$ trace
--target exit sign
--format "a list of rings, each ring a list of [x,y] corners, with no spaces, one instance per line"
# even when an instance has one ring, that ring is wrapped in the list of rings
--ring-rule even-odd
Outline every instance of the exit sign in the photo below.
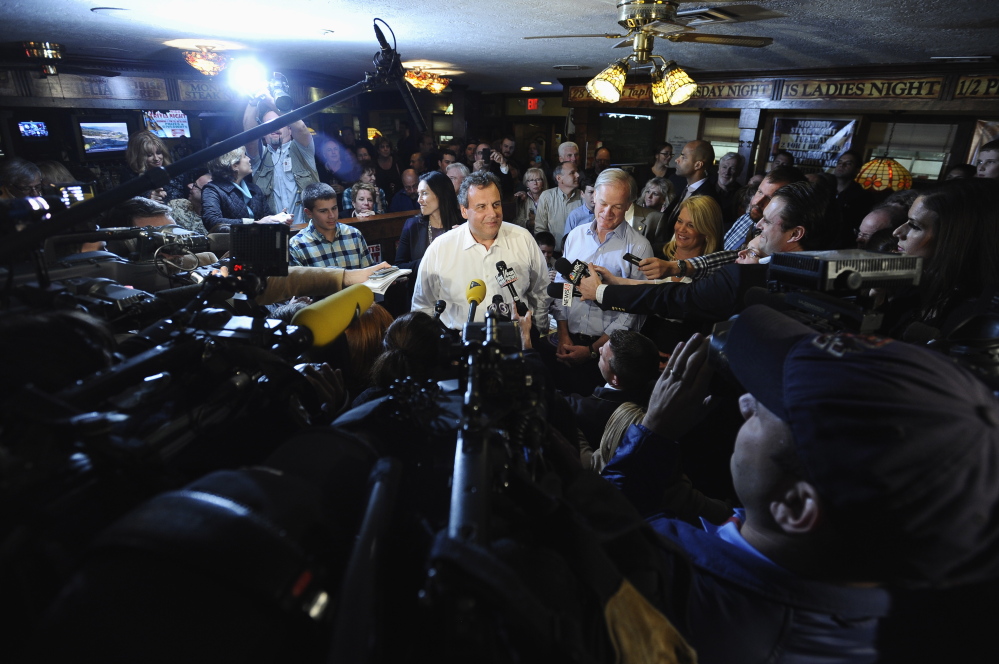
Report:
[[[539,110],[539,98],[527,98],[527,110]]]

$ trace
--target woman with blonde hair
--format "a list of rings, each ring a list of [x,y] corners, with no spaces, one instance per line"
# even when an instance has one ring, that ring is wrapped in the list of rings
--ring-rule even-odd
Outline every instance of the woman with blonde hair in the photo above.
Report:
[[[126,162],[132,177],[141,175],[151,168],[169,165],[172,161],[169,150],[163,141],[150,131],[141,131],[130,136],[126,151]],[[157,201],[165,203],[176,198],[186,198],[186,191],[182,177],[174,177],[163,189],[166,193],[165,198],[160,188],[152,190],[147,197]]]
[[[717,251],[722,247],[722,211],[719,203],[709,196],[692,196],[681,203],[672,239],[664,246],[662,253],[666,261],[675,261],[688,259]],[[690,277],[671,277],[671,281],[690,283]]]
[[[526,170],[523,179],[525,191],[519,191],[514,194],[517,207],[517,214],[513,222],[517,225],[526,228],[533,233],[538,200],[542,192],[548,188],[547,179],[544,172],[541,168],[533,167]]]
[[[654,177],[647,181],[641,192],[639,199],[639,204],[649,209],[662,212],[671,204],[675,197],[675,190],[672,183],[667,178]]]

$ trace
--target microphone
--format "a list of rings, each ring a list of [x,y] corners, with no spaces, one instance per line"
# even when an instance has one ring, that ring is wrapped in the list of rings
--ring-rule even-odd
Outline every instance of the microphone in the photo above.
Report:
[[[388,70],[388,74],[392,78],[415,125],[416,130],[422,134],[427,133],[427,125],[416,103],[409,85],[404,78],[404,71],[399,59],[399,55],[388,43],[383,33],[376,22],[373,26],[377,40],[382,50],[375,56],[375,65],[380,68],[384,65]]]
[[[499,261],[496,263],[497,273],[497,281],[500,288],[507,287],[510,292],[519,316],[525,316],[527,312],[527,305],[521,301],[517,292],[513,284],[517,279],[516,273],[512,268],[508,268],[504,261]]]
[[[550,283],[546,289],[548,296],[557,299],[562,299],[564,295],[565,286],[572,284],[554,283]],[[572,291],[572,297],[581,297],[581,292],[573,286]]]
[[[362,284],[355,284],[335,294],[303,308],[296,313],[291,321],[293,325],[303,327],[311,333],[313,347],[321,347],[327,345],[343,333],[353,320],[370,307],[374,302],[374,294],[370,289]]]
[[[473,279],[466,290],[466,300],[469,304],[469,312],[467,322],[471,324],[474,320],[477,305],[483,301],[486,295],[486,288],[484,280],[477,280]]]
[[[497,294],[493,296],[492,302],[487,309],[487,314],[492,313],[501,318],[508,320],[512,320],[512,312],[510,307],[503,299],[502,295]]]
[[[570,262],[562,256],[555,261],[555,270],[564,278],[576,287],[584,277],[589,277],[590,273],[585,262],[578,260]]]
[[[442,300],[436,300],[434,307],[434,318],[439,320],[441,315],[446,309],[446,301]]]

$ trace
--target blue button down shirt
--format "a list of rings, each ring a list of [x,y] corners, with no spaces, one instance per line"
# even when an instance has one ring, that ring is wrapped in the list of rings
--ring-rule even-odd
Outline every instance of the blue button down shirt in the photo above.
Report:
[[[637,267],[624,260],[624,253],[631,253],[641,259],[651,257],[653,253],[650,241],[624,221],[613,231],[608,233],[603,243],[599,241],[595,221],[587,225],[577,227],[566,236],[563,254],[568,261],[578,260],[599,265],[606,268],[615,275],[633,279],[645,279],[644,275]],[[596,302],[573,298],[571,306],[564,307],[559,299],[555,299],[557,320],[566,320],[571,333],[593,336],[608,334],[618,329],[639,330],[645,316],[627,313],[602,310]],[[564,283],[565,279],[559,274],[555,281]]]

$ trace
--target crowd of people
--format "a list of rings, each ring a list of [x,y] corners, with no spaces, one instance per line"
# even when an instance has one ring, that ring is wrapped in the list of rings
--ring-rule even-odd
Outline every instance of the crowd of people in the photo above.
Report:
[[[941,354],[901,341],[915,323],[945,341],[992,311],[999,273],[999,140],[981,146],[976,167],[952,167],[939,184],[877,197],[855,182],[863,159],[851,150],[840,155],[832,173],[802,173],[789,152],[778,153],[770,170],[742,181],[746,160],[736,152],[717,156],[708,141],[655,145],[648,164],[635,169],[614,167],[613,146],[602,146],[585,169],[576,143],[561,143],[552,168],[533,143],[522,163],[512,137],[435,145],[430,136],[406,135],[399,143],[359,141],[349,129],[319,146],[301,120],[211,161],[204,170],[150,195],[165,223],[218,234],[244,222],[300,224],[291,239],[291,266],[350,269],[358,282],[377,269],[359,229],[338,219],[412,210],[399,238],[394,264],[413,273],[391,288],[407,289],[404,312],[376,305],[349,326],[337,378],[347,385],[342,410],[382,396],[395,378],[433,378],[435,337],[505,308],[520,322],[525,352],[536,354],[557,397],[566,401],[577,419],[562,434],[574,444],[581,470],[602,474],[620,489],[656,530],[681,548],[693,567],[693,596],[670,616],[703,661],[915,661],[921,647],[945,653],[931,632],[946,610],[964,616],[964,635],[997,614],[993,590],[999,579],[999,482],[999,411],[987,369],[961,367]],[[855,248],[921,258],[921,279],[904,290],[862,294],[885,313],[880,336],[814,331],[786,314],[745,302],[748,290],[769,285],[769,259],[776,253]],[[729,369],[746,392],[740,397],[712,384],[707,340],[713,325],[738,315],[725,345]],[[38,194],[43,183],[40,168],[14,157],[0,166],[4,197]],[[135,173],[170,162],[160,139],[139,133],[129,145],[129,166]],[[250,102],[244,118],[247,127],[279,117],[269,97]],[[725,440],[695,472],[683,460],[708,438]],[[288,317],[308,299],[280,306]],[[709,499],[702,487],[723,488]],[[468,296],[476,282],[485,295]],[[679,553],[663,553],[678,567]]]

